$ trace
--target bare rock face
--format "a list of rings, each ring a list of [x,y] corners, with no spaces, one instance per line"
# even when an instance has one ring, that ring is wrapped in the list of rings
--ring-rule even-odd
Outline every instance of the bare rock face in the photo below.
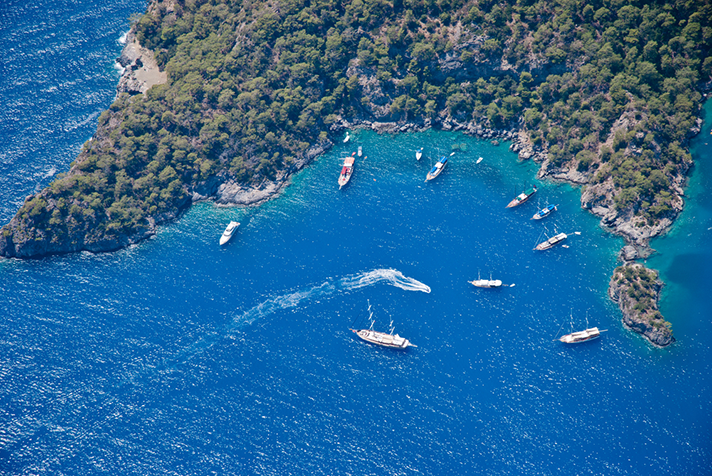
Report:
[[[609,285],[609,295],[613,301],[617,302],[623,314],[623,322],[626,327],[642,335],[654,345],[660,347],[668,346],[675,341],[670,324],[664,320],[657,305],[663,284],[658,277],[658,273],[638,263],[626,263],[615,270]]]
[[[244,206],[257,205],[266,201],[281,191],[287,184],[286,177],[279,177],[274,181],[265,180],[257,186],[246,185],[230,181],[224,183],[219,186],[216,195],[216,203],[219,205],[237,205]]]
[[[119,93],[123,92],[134,95],[144,93],[153,86],[159,84],[163,84],[167,82],[167,73],[160,71],[155,59],[153,52],[141,46],[132,31],[127,37],[127,43],[117,61],[124,69],[124,71],[117,87]]]

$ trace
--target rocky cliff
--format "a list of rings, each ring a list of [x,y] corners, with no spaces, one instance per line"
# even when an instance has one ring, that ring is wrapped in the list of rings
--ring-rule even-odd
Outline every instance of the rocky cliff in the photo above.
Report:
[[[609,285],[609,295],[613,301],[617,302],[622,312],[624,326],[642,335],[654,345],[660,347],[668,346],[675,341],[672,332],[670,323],[665,321],[658,308],[658,302],[663,283],[659,280],[657,272],[648,269],[638,263],[627,263],[615,269]]]

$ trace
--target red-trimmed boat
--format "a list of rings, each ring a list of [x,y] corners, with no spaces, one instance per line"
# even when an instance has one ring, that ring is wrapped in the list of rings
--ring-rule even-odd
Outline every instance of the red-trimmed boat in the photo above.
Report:
[[[347,184],[350,180],[353,172],[353,168],[355,160],[355,158],[352,154],[352,156],[345,159],[338,181],[340,189]]]
[[[506,208],[510,208],[518,206],[527,201],[537,190],[536,185],[526,190],[510,201]]]

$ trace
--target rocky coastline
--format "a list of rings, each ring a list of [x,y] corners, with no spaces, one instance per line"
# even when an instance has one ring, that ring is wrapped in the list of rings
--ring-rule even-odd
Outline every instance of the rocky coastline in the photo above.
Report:
[[[684,174],[676,177],[675,188],[678,193],[674,198],[672,213],[653,226],[646,224],[629,209],[622,213],[617,211],[613,205],[614,189],[611,180],[602,184],[590,185],[590,174],[584,174],[572,168],[558,169],[551,167],[546,149],[532,144],[526,132],[520,129],[508,130],[496,130],[473,122],[461,123],[445,115],[445,120],[401,123],[360,120],[349,121],[342,120],[332,126],[332,132],[341,132],[347,129],[367,128],[379,133],[421,132],[431,128],[449,131],[459,131],[497,144],[502,141],[511,141],[510,150],[518,154],[519,160],[533,160],[541,165],[536,178],[564,182],[582,187],[581,207],[601,218],[600,224],[604,229],[623,238],[627,244],[619,252],[619,260],[624,264],[616,270],[610,282],[608,293],[612,300],[616,302],[621,310],[625,327],[644,336],[650,343],[658,347],[665,347],[675,342],[670,325],[663,320],[658,308],[659,295],[663,285],[656,272],[635,261],[649,257],[654,251],[649,245],[650,239],[665,234],[684,207],[683,195]],[[649,312],[642,312],[635,308],[641,301],[626,294],[634,284],[623,281],[619,283],[620,270],[630,267],[655,275],[654,293],[647,297],[651,302]],[[660,316],[651,321],[651,315]]]
[[[145,224],[127,233],[104,231],[97,217],[87,214],[69,217],[61,234],[48,235],[46,230],[31,228],[17,215],[3,228],[0,237],[0,256],[26,258],[80,251],[102,252],[113,251],[134,244],[155,234],[157,225],[177,218],[195,201],[211,200],[218,206],[256,206],[279,194],[289,183],[291,176],[333,146],[337,136],[348,129],[368,128],[382,134],[423,131],[431,128],[446,131],[458,131],[498,144],[504,141],[511,142],[510,149],[522,160],[533,160],[540,165],[536,178],[567,182],[581,187],[581,206],[600,218],[601,226],[625,239],[626,243],[619,256],[625,267],[652,254],[649,240],[666,232],[682,210],[687,167],[680,167],[672,181],[671,211],[654,223],[648,223],[633,205],[619,210],[615,203],[615,188],[612,179],[594,180],[595,167],[591,170],[578,170],[576,160],[559,167],[551,162],[545,142],[533,143],[523,118],[509,124],[507,129],[493,129],[481,122],[453,118],[446,108],[428,119],[405,121],[395,120],[391,110],[391,99],[371,69],[359,66],[360,62],[354,59],[349,66],[347,77],[356,80],[369,107],[364,109],[360,117],[347,119],[339,117],[331,124],[328,137],[313,145],[303,154],[268,176],[262,175],[251,183],[240,182],[225,169],[202,181],[184,184],[181,197],[172,211],[145,216]],[[144,94],[153,86],[166,83],[169,78],[158,66],[153,52],[141,46],[132,27],[118,62],[124,69],[116,91],[133,96]],[[484,55],[463,63],[454,52],[438,60],[437,75],[456,75],[461,80],[490,75],[517,77],[521,72],[503,60]],[[626,290],[612,280],[608,292],[619,303],[626,326],[642,334],[657,346],[669,345],[675,339],[658,338],[659,327],[639,325],[633,317],[629,300],[620,296]],[[537,76],[564,73],[568,68],[565,63],[555,65],[533,61],[524,67]],[[598,150],[599,161],[601,148],[611,146],[616,132],[626,132],[635,121],[624,114],[616,122]],[[25,206],[38,199],[46,203],[45,219],[58,208],[46,190],[26,198]],[[479,44],[485,41],[484,37],[477,37],[455,48],[461,51],[473,42]],[[634,156],[639,153],[633,140],[625,150],[626,155]],[[101,125],[97,135],[110,129],[110,125]],[[156,10],[158,2],[150,2],[149,11]],[[81,173],[74,165],[68,175]],[[172,3],[168,2],[167,13],[171,13]],[[655,299],[657,312],[658,289]]]
[[[658,303],[663,284],[656,272],[648,269],[639,263],[629,262],[615,269],[609,285],[609,297],[619,305],[622,313],[624,326],[629,329],[644,336],[650,343],[657,347],[665,347],[675,342],[672,332],[670,323],[665,321],[659,311]]]
[[[142,94],[155,85],[166,83],[168,79],[166,71],[161,71],[151,50],[141,46],[133,30],[131,30],[126,37],[126,43],[121,54],[115,61],[123,68],[121,77],[117,86],[117,93],[127,93],[131,95]]]

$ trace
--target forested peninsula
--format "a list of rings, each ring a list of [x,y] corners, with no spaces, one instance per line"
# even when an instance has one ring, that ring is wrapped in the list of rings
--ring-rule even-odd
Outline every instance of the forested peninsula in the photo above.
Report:
[[[625,238],[628,244],[621,256],[626,263],[649,255],[648,239],[667,230],[682,209],[686,175],[693,164],[688,148],[689,139],[699,131],[701,103],[712,75],[712,7],[709,1],[445,0],[239,0],[156,0],[132,26],[131,41],[121,58],[125,72],[115,102],[99,117],[97,131],[69,168],[40,193],[28,197],[14,218],[1,229],[0,254],[6,257],[33,257],[84,250],[109,252],[153,235],[158,224],[177,217],[194,201],[211,197],[220,203],[257,203],[279,190],[292,174],[332,145],[344,128],[359,126],[391,131],[433,128],[463,131],[483,137],[510,139],[520,158],[540,161],[539,176],[582,185],[581,205],[601,218],[602,225]],[[667,337],[660,339],[628,323],[659,346],[673,341],[670,326],[652,304],[658,298],[631,305],[618,300],[627,322],[639,322]],[[657,280],[637,272],[623,266],[614,275],[617,296]]]

